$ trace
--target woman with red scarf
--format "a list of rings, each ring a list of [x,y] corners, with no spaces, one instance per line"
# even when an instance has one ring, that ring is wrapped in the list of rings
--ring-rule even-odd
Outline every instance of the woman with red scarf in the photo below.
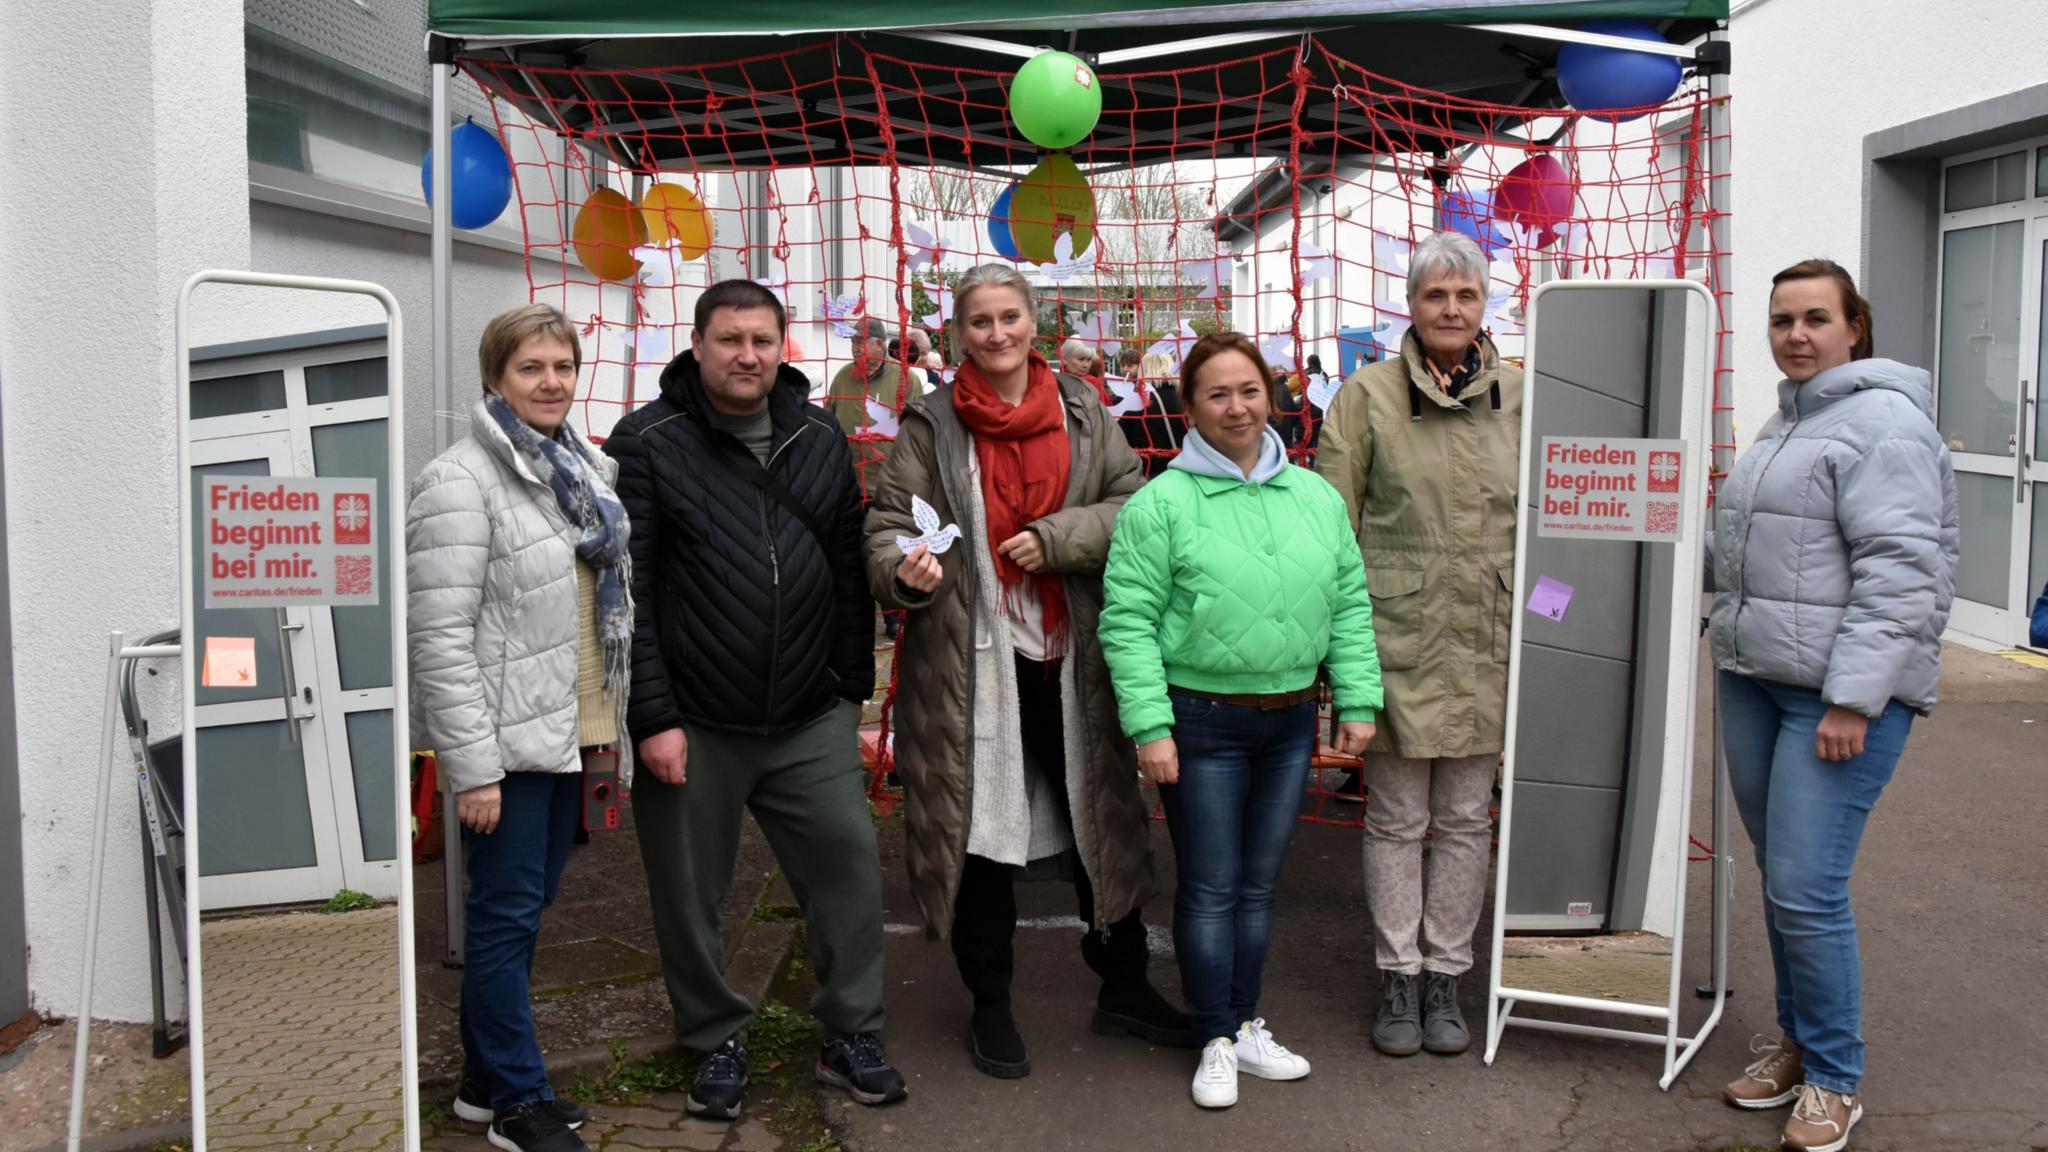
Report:
[[[1112,527],[1121,505],[1143,482],[1142,466],[1089,383],[1054,370],[1031,346],[1038,330],[1028,281],[1007,265],[982,265],[955,286],[954,335],[969,356],[951,384],[907,405],[888,461],[872,478],[867,528],[870,580],[881,606],[906,613],[896,652],[895,758],[907,799],[907,862],[913,890],[932,936],[948,935],[973,1004],[967,1043],[977,1068],[1000,1079],[1025,1076],[1031,1064],[1010,1010],[1016,878],[1069,879],[1076,889],[1084,958],[1102,979],[1093,1029],[1192,1049],[1203,1041],[1189,1015],[1166,1002],[1149,982],[1141,905],[1156,889],[1134,747],[1121,733],[1109,676],[1096,635]]]

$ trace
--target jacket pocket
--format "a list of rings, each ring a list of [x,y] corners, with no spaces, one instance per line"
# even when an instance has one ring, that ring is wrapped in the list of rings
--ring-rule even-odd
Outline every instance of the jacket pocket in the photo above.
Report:
[[[1512,565],[1497,567],[1498,584],[1495,593],[1495,605],[1492,623],[1492,647],[1494,662],[1505,662],[1509,660],[1511,645],[1514,606],[1513,571]]]
[[[1368,594],[1372,604],[1373,630],[1377,643],[1380,664],[1383,669],[1406,669],[1419,665],[1424,617],[1424,572],[1419,568],[1369,566],[1366,573]]]

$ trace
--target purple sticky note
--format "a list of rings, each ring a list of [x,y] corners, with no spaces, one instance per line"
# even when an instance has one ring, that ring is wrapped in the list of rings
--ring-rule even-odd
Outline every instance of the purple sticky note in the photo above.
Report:
[[[1539,578],[1531,593],[1526,606],[1529,611],[1554,621],[1561,621],[1565,615],[1575,591],[1573,587],[1546,576]]]

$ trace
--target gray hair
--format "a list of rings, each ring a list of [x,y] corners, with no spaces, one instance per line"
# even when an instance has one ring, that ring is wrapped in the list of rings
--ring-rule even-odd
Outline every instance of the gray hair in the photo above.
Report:
[[[989,263],[975,266],[962,276],[954,288],[954,308],[951,322],[956,336],[964,341],[964,321],[968,300],[974,292],[985,287],[1006,287],[1016,290],[1022,297],[1027,311],[1033,310],[1034,298],[1029,281],[1014,267],[1003,264]]]
[[[1095,352],[1086,342],[1077,337],[1070,337],[1061,344],[1059,355],[1063,367],[1079,363],[1082,367],[1078,370],[1084,374],[1092,364]]]
[[[1426,237],[1416,245],[1411,256],[1406,289],[1407,298],[1412,301],[1427,282],[1447,275],[1468,278],[1484,286],[1488,277],[1488,262],[1475,242],[1469,237],[1457,232],[1440,232]]]

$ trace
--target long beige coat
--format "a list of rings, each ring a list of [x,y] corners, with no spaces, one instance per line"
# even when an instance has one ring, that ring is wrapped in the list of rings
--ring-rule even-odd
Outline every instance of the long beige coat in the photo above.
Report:
[[[949,932],[970,832],[974,697],[974,598],[990,594],[974,579],[974,549],[988,547],[985,532],[970,516],[969,433],[953,408],[950,384],[907,406],[887,461],[874,475],[866,524],[870,581],[882,607],[908,610],[896,652],[895,757],[906,790],[907,862],[912,888],[932,936]],[[1062,509],[1030,525],[1042,538],[1048,570],[1063,574],[1079,708],[1063,716],[1068,745],[1090,750],[1070,797],[1075,839],[1095,893],[1098,927],[1118,922],[1155,893],[1154,870],[1137,776],[1135,747],[1121,732],[1109,674],[1096,634],[1103,601],[1102,579],[1117,511],[1143,481],[1142,466],[1090,385],[1061,374],[1071,456],[1069,488]],[[930,596],[908,597],[894,578],[903,557],[895,537],[920,533],[910,512],[912,495],[924,496],[943,524],[959,524],[965,536],[939,557],[943,581]]]
[[[1401,356],[1362,367],[1348,378],[1330,405],[1317,450],[1317,469],[1343,496],[1351,514],[1365,566],[1385,691],[1385,706],[1371,750],[1418,758],[1477,756],[1503,750],[1512,599],[1523,377],[1519,367],[1502,363],[1491,341],[1481,337],[1483,367],[1456,397],[1444,394],[1425,365],[1413,331],[1403,341]]]

